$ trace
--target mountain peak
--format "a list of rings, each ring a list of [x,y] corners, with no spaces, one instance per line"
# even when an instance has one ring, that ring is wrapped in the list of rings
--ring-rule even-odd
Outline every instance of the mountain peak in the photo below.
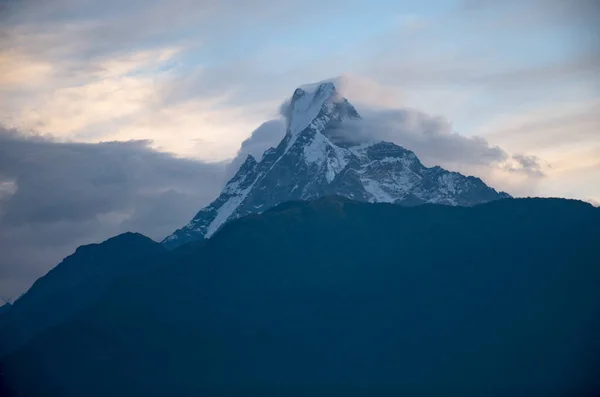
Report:
[[[305,94],[316,94],[317,92],[326,93],[333,93],[337,92],[336,86],[334,80],[326,80],[321,82],[306,84],[302,85],[297,88],[294,93],[294,96],[297,96]]]
[[[288,126],[288,133],[295,135],[301,132],[310,125],[313,120],[318,116],[326,104],[332,104],[339,102],[343,99],[338,93],[332,81],[301,86],[295,90],[290,102]]]
[[[239,172],[240,170],[249,168],[254,167],[257,163],[255,157],[250,154],[248,154],[244,162],[238,171]]]
[[[390,142],[366,142],[356,145],[343,132],[344,121],[361,119],[357,111],[338,91],[332,80],[302,86],[296,89],[284,110],[288,121],[287,133],[277,147],[267,150],[258,162],[249,156],[235,175],[227,184],[218,198],[202,210],[185,226],[162,241],[169,247],[175,247],[190,241],[211,237],[226,221],[247,215],[261,213],[281,203],[293,200],[312,200],[331,195],[336,195],[359,201],[374,202],[387,202],[408,205],[427,203],[469,206],[506,197],[486,185],[482,181],[438,168],[426,168],[414,153]]]

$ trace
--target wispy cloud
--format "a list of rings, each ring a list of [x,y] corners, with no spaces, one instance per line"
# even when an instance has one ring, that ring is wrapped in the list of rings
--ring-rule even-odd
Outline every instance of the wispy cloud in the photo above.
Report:
[[[549,165],[544,163],[541,159],[536,156],[532,155],[525,155],[517,154],[512,156],[512,163],[507,164],[506,168],[509,172],[514,173],[523,173],[529,176],[536,178],[540,178],[546,176],[544,168],[550,167]]]

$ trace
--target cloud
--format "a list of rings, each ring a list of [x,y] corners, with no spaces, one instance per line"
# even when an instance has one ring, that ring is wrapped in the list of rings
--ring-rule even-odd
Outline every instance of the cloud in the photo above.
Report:
[[[14,297],[80,245],[101,241],[124,231],[136,231],[158,240],[184,224],[202,207],[212,201],[224,184],[225,164],[210,164],[177,157],[150,149],[148,141],[112,142],[94,144],[57,142],[44,136],[26,136],[16,131],[2,128],[0,132],[0,253],[0,290]]]
[[[507,152],[496,146],[492,146],[483,138],[475,136],[467,137],[453,131],[451,123],[444,118],[429,115],[416,109],[406,108],[389,110],[372,110],[361,113],[363,120],[354,121],[343,127],[337,133],[357,142],[368,140],[382,140],[391,141],[412,150],[426,163],[433,165],[441,165],[450,166],[454,164],[464,164],[483,165],[499,163],[507,159]]]
[[[551,105],[525,108],[518,113],[506,115],[496,120],[492,119],[478,128],[479,133],[505,146],[526,150],[555,151],[563,152],[569,148],[577,145],[587,148],[598,144],[598,131],[600,127],[600,99],[581,101],[557,101]]]
[[[352,104],[360,109],[362,105],[371,108],[388,109],[392,109],[401,105],[403,101],[402,93],[400,89],[390,84],[383,84],[376,80],[365,76],[351,73],[344,73],[339,77],[334,79],[337,90],[343,96],[352,102]]]
[[[182,71],[165,68],[179,56],[177,48],[160,48],[152,51],[133,52],[116,57],[98,60],[95,69],[86,71],[81,78],[70,75],[63,77],[50,73],[45,77],[40,75],[33,93],[11,91],[15,85],[24,91],[24,86],[18,83],[19,79],[27,78],[14,73],[31,73],[26,67],[20,72],[15,62],[3,65],[0,53],[0,77],[4,66],[12,73],[4,74],[7,80],[3,87],[0,80],[0,95],[11,96],[11,101],[0,102],[0,113],[9,127],[52,135],[59,139],[86,142],[98,142],[108,140],[150,139],[154,148],[193,158],[199,158],[209,161],[218,161],[233,157],[241,141],[246,137],[250,127],[264,120],[274,106],[260,102],[244,105],[232,102],[233,89],[222,82],[213,84],[209,75],[191,73],[192,79],[186,78]]]
[[[246,159],[248,155],[252,155],[258,162],[262,158],[262,154],[268,149],[277,145],[285,135],[286,125],[284,119],[276,119],[267,121],[262,124],[250,134],[250,136],[243,141],[239,150],[235,158],[229,163],[227,174],[232,177]]]
[[[546,176],[544,169],[545,165],[543,163],[541,159],[536,156],[532,155],[521,155],[517,154],[512,156],[513,164],[507,165],[507,171],[514,173],[523,173],[532,177],[542,177]]]

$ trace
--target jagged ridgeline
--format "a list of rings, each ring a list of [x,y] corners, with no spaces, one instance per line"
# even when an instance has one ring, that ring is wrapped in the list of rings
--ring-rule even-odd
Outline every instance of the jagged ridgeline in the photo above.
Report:
[[[280,203],[292,200],[310,200],[324,196],[337,195],[364,202],[386,202],[407,205],[430,203],[464,206],[469,206],[509,197],[507,193],[495,191],[478,178],[448,171],[438,167],[426,168],[413,152],[390,142],[355,142],[351,140],[340,140],[338,132],[347,122],[360,122],[360,115],[348,100],[340,95],[333,82],[325,82],[306,86],[296,89],[291,99],[287,113],[288,125],[286,134],[277,147],[268,149],[259,161],[250,155],[214,202],[203,209],[185,226],[166,238],[163,242],[170,249],[192,241],[210,237],[227,221],[250,214],[262,212]]]

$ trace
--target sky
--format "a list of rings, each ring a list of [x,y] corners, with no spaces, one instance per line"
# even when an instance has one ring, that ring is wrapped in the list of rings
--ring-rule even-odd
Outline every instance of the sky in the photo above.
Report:
[[[112,0],[0,0],[0,297],[14,299],[79,245],[101,241],[123,231],[137,231],[159,240],[187,222],[202,207],[211,201],[248,152],[257,155],[278,142],[286,131],[279,110],[298,85],[334,78],[365,120],[360,126],[348,126],[349,132],[389,140],[414,151],[427,166],[438,165],[482,178],[487,184],[516,196],[568,197],[600,204],[600,25],[599,0],[452,0],[412,1],[305,0],[301,2],[266,0],[131,0],[127,2]]]

